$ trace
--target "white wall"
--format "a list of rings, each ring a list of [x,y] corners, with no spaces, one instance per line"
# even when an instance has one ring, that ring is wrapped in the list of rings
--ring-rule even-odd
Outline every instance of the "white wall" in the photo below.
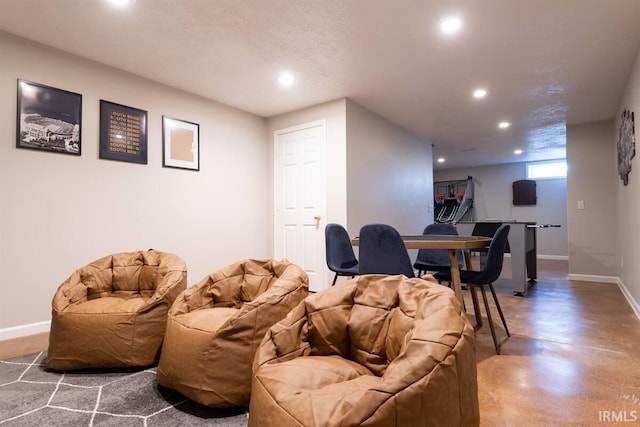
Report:
[[[567,200],[569,224],[569,274],[575,274],[612,277],[617,275],[616,236],[615,170],[614,165],[615,152],[611,142],[613,137],[612,120],[571,126],[567,126],[568,194]],[[578,201],[584,201],[585,210],[577,209]]]
[[[435,171],[433,181],[464,180],[470,175],[474,178],[474,202],[473,219],[480,220],[489,218],[498,219],[508,219],[522,221],[532,221],[542,224],[560,224],[560,228],[541,229],[537,231],[537,252],[540,257],[567,257],[568,253],[567,236],[567,179],[536,180],[537,204],[532,206],[513,206],[513,199],[512,182],[526,178],[526,163],[513,163],[508,164],[481,167]]]
[[[249,257],[264,257],[268,255],[267,243],[269,202],[267,141],[265,119],[157,84],[130,74],[0,33],[0,117],[0,197],[0,339],[11,338],[7,329],[50,320],[50,301],[58,285],[76,269],[99,257],[115,252],[153,248],[178,254],[187,261],[189,286],[225,264]],[[18,77],[24,79],[83,94],[82,157],[15,148],[16,128],[16,91]],[[100,98],[148,111],[148,165],[98,159],[99,107]],[[167,115],[200,124],[200,172],[162,168],[161,115]]]
[[[617,206],[617,219],[616,223],[618,239],[617,249],[622,265],[619,269],[619,274],[622,284],[622,288],[632,302],[637,315],[640,317],[640,271],[640,229],[638,218],[640,210],[640,146],[638,142],[640,138],[640,50],[635,59],[634,64],[629,76],[623,98],[620,103],[613,130],[614,135],[611,139],[611,144],[615,148],[620,121],[620,117],[623,110],[632,110],[635,114],[635,130],[636,152],[638,153],[632,161],[632,170],[629,176],[629,182],[626,187],[617,176],[613,188],[616,194]],[[613,164],[616,172],[617,172],[617,163]]]
[[[385,223],[393,226],[402,234],[421,234],[425,226],[433,222],[433,212],[429,211],[429,204],[433,204],[433,177],[432,146],[430,142],[403,129],[348,99],[347,104],[347,182],[348,228],[351,235],[356,235],[362,225],[373,223]]]

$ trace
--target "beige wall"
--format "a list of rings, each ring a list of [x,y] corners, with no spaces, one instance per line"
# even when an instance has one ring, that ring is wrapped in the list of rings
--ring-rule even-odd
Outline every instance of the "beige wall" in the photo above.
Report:
[[[386,223],[395,227],[399,232],[404,234],[421,233],[425,226],[433,222],[433,213],[428,208],[433,199],[433,182],[432,147],[430,142],[403,129],[348,99],[347,104],[347,179],[348,229],[351,235],[357,234],[361,226],[370,223]]]
[[[0,113],[5,119],[0,122],[0,297],[0,340],[35,331],[50,318],[50,300],[57,287],[74,269],[110,252],[154,248],[178,253],[188,262],[190,286],[212,270],[240,258],[271,256],[273,251],[273,131],[321,119],[327,122],[328,221],[344,223],[354,235],[364,223],[388,222],[404,233],[416,232],[432,221],[432,152],[430,143],[398,127],[346,98],[266,120],[108,67],[28,42],[0,32]],[[567,130],[567,151],[570,170],[567,185],[570,267],[571,273],[601,276],[620,276],[622,288],[638,310],[640,287],[638,283],[640,243],[634,213],[640,209],[638,170],[632,170],[628,187],[616,177],[615,152],[617,121],[571,126]],[[82,157],[15,149],[16,80],[22,78],[83,94]],[[98,159],[98,119],[100,98],[149,111],[149,157],[147,166]],[[162,168],[161,118],[163,114],[200,123],[200,172]],[[620,108],[640,111],[640,58],[636,58]],[[617,224],[612,218],[611,205],[617,203]],[[577,199],[585,201],[585,211],[576,210]],[[477,207],[489,217],[494,216],[487,207]]]
[[[611,145],[615,147],[620,122],[619,118],[623,110],[632,110],[635,114],[635,130],[636,150],[638,154],[632,160],[632,170],[629,176],[629,183],[626,187],[616,175],[614,185],[617,202],[617,219],[615,223],[617,227],[618,243],[617,247],[622,266],[619,270],[619,276],[623,285],[623,290],[632,301],[636,314],[640,316],[640,270],[640,228],[638,218],[640,210],[640,144],[637,143],[640,139],[640,50],[636,56],[616,118],[613,131],[615,135],[610,139]],[[617,163],[615,169],[617,174]]]
[[[615,208],[615,179],[614,162],[615,154],[611,141],[613,133],[611,120],[567,127],[567,155],[568,167],[567,190],[568,195],[567,200],[569,252],[569,274],[613,277],[617,275]],[[578,210],[578,201],[584,201],[584,210]]]
[[[320,120],[325,120],[327,134],[327,218],[321,222],[322,226],[329,222],[344,224],[351,235],[356,235],[363,224],[375,222],[385,222],[393,225],[404,233],[419,232],[434,219],[427,206],[432,198],[432,152],[430,143],[414,135],[348,99],[341,99],[267,119],[270,165],[269,175],[270,195],[273,190],[273,149],[274,131]],[[269,201],[269,228],[273,231],[273,202],[272,197]],[[273,251],[273,240],[269,241],[269,249]]]
[[[567,230],[567,179],[549,179],[536,181],[537,204],[533,206],[514,206],[512,202],[512,182],[526,178],[526,163],[512,163],[507,164],[482,167],[436,171],[434,175],[434,181],[463,180],[469,175],[474,178],[474,205],[473,216],[477,221],[489,218],[508,219],[522,221],[532,221],[542,224],[560,224],[560,228],[541,229],[537,231],[537,254],[542,257],[568,257]]]
[[[113,252],[153,248],[180,254],[188,264],[190,286],[211,271],[242,258],[267,256],[267,222],[270,198],[267,184],[271,161],[267,154],[265,119],[107,67],[0,33],[0,118],[0,243],[0,339],[10,338],[16,327],[50,320],[50,301],[58,285],[77,268],[97,258]],[[83,94],[82,157],[15,148],[16,87],[18,77]],[[98,123],[100,98],[148,111],[148,164],[144,165],[98,159]],[[200,172],[162,168],[161,115],[167,115],[200,124]]]

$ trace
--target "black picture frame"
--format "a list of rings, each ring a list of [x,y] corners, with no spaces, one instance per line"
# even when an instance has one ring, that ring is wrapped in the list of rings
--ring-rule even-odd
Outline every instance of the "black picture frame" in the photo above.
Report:
[[[21,79],[17,79],[17,100],[16,147],[20,148],[68,154],[81,156],[81,149],[82,95],[80,94]]]
[[[174,118],[163,116],[163,166],[166,167],[192,170],[199,171],[199,160],[200,156],[199,143],[199,124]]]
[[[148,149],[147,134],[147,111],[119,104],[104,100],[100,100],[100,127],[99,150],[99,158],[143,164],[147,164],[147,153]]]

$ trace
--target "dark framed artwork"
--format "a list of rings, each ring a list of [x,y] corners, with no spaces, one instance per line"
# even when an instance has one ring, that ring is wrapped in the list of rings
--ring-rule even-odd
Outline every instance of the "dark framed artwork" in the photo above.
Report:
[[[528,180],[520,180],[512,182],[513,196],[513,206],[526,205],[537,205],[536,185],[537,187],[536,181],[532,180]]]
[[[99,150],[99,158],[137,163],[147,164],[147,111],[101,100],[100,105],[100,127]]]
[[[16,147],[30,149],[76,155],[81,155],[81,131],[82,95],[80,94],[24,80],[18,78],[17,104]]]
[[[621,115],[621,119],[617,144],[618,172],[625,186],[628,185],[628,176],[631,170],[631,161],[635,154],[635,144],[634,113],[628,110],[624,110]]]
[[[163,116],[163,166],[177,168],[194,170],[199,171],[199,125],[191,122]]]

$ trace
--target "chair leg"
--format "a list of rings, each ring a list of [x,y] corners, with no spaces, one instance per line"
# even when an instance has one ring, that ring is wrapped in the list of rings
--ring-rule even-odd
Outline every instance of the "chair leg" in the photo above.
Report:
[[[510,337],[510,335],[506,322],[505,318],[501,309],[501,307],[498,300],[492,283],[488,283],[491,291],[498,311],[505,329],[507,336]]]
[[[338,273],[335,274],[331,287],[332,286],[334,286],[336,282],[338,275]]]
[[[483,298],[488,321],[492,335],[497,355],[500,355],[500,345],[497,339],[493,321],[491,316],[488,302],[484,288],[484,286],[480,285],[482,296]]]
[[[480,268],[481,270],[484,269],[484,268],[486,261],[487,256],[487,252],[482,252],[482,250],[479,254],[479,258]]]

